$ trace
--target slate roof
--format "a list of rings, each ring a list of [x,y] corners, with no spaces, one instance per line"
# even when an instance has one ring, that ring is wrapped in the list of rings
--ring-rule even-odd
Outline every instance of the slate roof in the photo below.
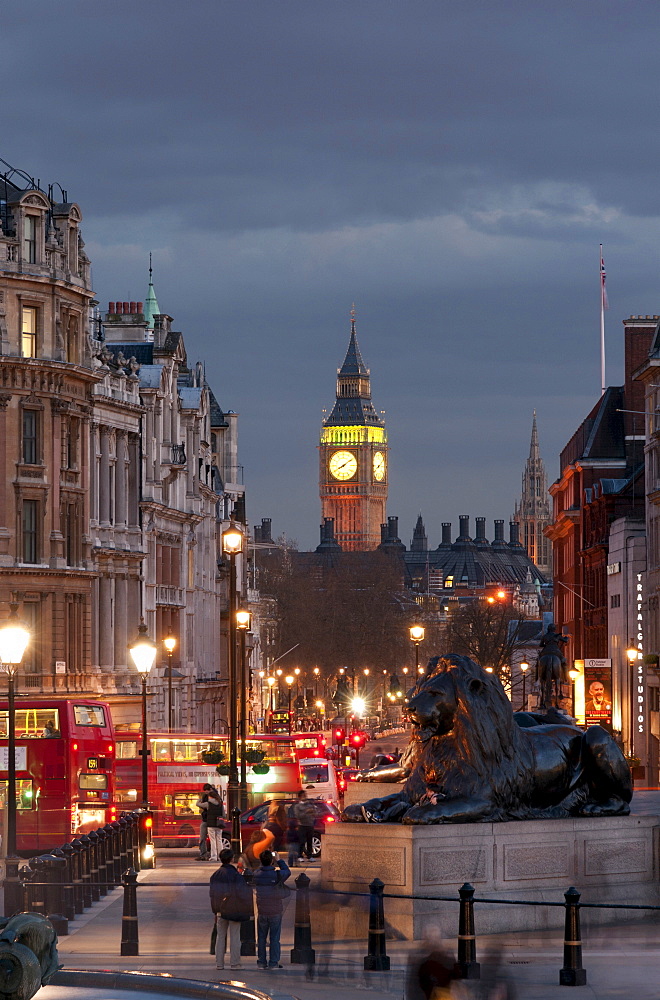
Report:
[[[123,342],[106,342],[104,346],[116,357],[121,352],[127,360],[134,356],[139,365],[153,365],[153,343],[140,342],[135,344]]]
[[[163,365],[142,365],[138,373],[141,387],[148,388],[159,388],[161,384]]]
[[[339,372],[339,376],[344,376],[359,375],[369,377],[369,371],[363,361],[358,344],[355,329],[355,321],[351,322],[351,334],[346,356],[342,366]]]
[[[190,387],[186,388],[180,387],[179,392],[182,408],[187,409],[195,409],[199,408],[201,401],[202,389],[199,387]]]

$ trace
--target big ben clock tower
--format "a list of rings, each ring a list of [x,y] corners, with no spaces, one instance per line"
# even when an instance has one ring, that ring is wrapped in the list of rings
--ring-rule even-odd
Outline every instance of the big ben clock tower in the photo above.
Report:
[[[344,551],[362,551],[376,549],[381,540],[380,527],[386,520],[388,469],[387,435],[384,422],[377,414],[371,401],[370,373],[362,359],[356,337],[354,313],[352,313],[350,341],[344,362],[337,376],[336,400],[331,413],[323,422],[319,444],[320,466],[319,482],[322,518],[334,518],[336,540]]]

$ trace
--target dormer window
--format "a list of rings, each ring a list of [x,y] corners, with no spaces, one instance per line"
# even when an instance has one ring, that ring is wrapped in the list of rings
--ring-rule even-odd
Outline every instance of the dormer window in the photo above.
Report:
[[[25,215],[23,222],[23,261],[30,263],[36,263],[37,259],[37,254],[36,250],[37,244],[37,218],[32,215]]]

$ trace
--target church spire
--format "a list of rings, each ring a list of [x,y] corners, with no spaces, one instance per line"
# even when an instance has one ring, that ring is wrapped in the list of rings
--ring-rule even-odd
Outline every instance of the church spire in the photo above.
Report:
[[[145,303],[144,314],[148,329],[154,329],[155,323],[155,316],[160,314],[161,311],[157,301],[152,279],[153,272],[152,269],[152,256],[150,252],[149,261],[150,259],[149,274],[149,284],[148,291]]]
[[[536,411],[534,409],[529,454],[522,477],[522,489],[520,501],[515,504],[513,520],[519,523],[522,543],[529,557],[543,574],[549,578],[552,572],[551,561],[551,546],[544,534],[544,529],[550,522],[550,508],[545,467],[540,454],[537,425]]]
[[[540,461],[540,455],[538,438],[536,414],[536,410],[534,408],[533,415],[533,420],[530,446],[529,461]]]

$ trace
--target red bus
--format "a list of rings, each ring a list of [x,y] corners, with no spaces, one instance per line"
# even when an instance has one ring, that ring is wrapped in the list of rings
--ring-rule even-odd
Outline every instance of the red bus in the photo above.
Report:
[[[153,838],[157,846],[195,846],[199,840],[200,815],[196,805],[204,783],[211,783],[220,790],[226,803],[227,777],[218,775],[215,764],[204,763],[202,754],[208,751],[220,751],[225,764],[229,758],[229,741],[226,735],[154,733],[149,735],[150,753],[148,760],[149,799],[154,815]],[[320,761],[314,772],[315,779],[328,764],[325,758],[325,741],[321,733],[287,735],[250,735],[246,741],[246,750],[263,750],[269,770],[265,775],[255,773],[252,764],[247,765],[248,805],[253,807],[276,793],[294,793],[307,783],[306,760]],[[117,731],[116,736],[117,753],[116,770],[117,802],[120,809],[132,809],[141,799],[141,734],[135,731]]]
[[[16,743],[17,845],[19,852],[27,854],[54,847],[116,819],[114,772],[115,740],[109,705],[84,698],[67,700],[19,698],[17,702],[15,727]],[[8,704],[0,700],[0,804],[4,810],[7,792],[8,745]]]

